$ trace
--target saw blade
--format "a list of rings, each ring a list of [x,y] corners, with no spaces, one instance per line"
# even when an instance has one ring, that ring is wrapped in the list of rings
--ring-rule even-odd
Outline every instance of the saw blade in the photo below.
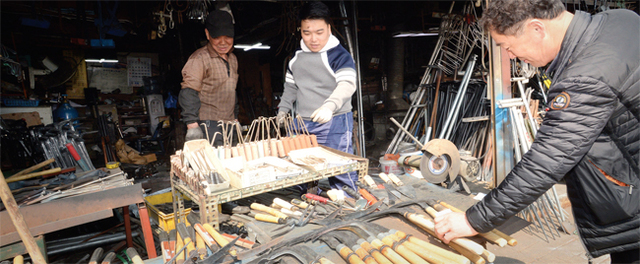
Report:
[[[420,169],[424,179],[431,183],[441,183],[447,180],[447,177],[454,178],[458,175],[460,168],[460,155],[456,146],[450,141],[443,139],[433,139],[425,144],[422,149],[424,153],[424,155],[420,163]]]

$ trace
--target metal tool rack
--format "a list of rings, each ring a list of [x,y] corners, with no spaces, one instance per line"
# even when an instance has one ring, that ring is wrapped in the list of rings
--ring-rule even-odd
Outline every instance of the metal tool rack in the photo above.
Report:
[[[219,230],[218,205],[243,198],[308,182],[356,171],[360,181],[368,172],[368,159],[357,156],[326,147],[322,147],[327,150],[340,155],[356,160],[357,162],[349,164],[316,171],[308,169],[308,172],[304,174],[271,182],[240,189],[233,187],[208,195],[198,194],[193,191],[182,182],[177,174],[182,172],[172,165],[170,174],[173,199],[173,207],[176,219],[176,224],[182,222],[186,223],[186,214],[184,211],[184,204],[183,195],[187,197],[199,205],[200,222],[204,223],[208,223]]]

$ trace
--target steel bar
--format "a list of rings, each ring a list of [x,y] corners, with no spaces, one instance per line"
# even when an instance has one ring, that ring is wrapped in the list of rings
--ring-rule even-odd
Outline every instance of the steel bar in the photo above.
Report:
[[[126,239],[126,234],[122,233],[118,233],[120,234],[115,234],[106,236],[100,239],[88,241],[88,242],[76,244],[75,245],[71,244],[52,245],[51,247],[47,247],[47,255],[54,255],[69,252],[76,251],[80,249],[89,248],[121,241]],[[132,231],[132,237],[140,236],[138,231]]]
[[[453,104],[450,110],[450,115],[447,118],[438,138],[443,139],[448,138],[447,134],[451,134],[447,130],[450,124],[455,117],[458,113],[461,102],[462,95],[466,92],[467,86],[474,68],[477,57],[477,55],[474,55],[469,63],[461,84]]]
[[[358,124],[360,143],[361,153],[362,157],[366,158],[366,145],[364,133],[364,115],[362,93],[361,74],[360,55],[359,51],[358,28],[358,20],[357,11],[356,0],[353,0],[352,4],[354,17],[353,16],[354,31],[355,53],[357,76],[357,86],[358,110]]]
[[[392,117],[390,119],[395,125],[399,127],[400,130],[407,134],[407,136],[408,136],[418,144],[421,149],[424,145],[410,133],[400,124]]]

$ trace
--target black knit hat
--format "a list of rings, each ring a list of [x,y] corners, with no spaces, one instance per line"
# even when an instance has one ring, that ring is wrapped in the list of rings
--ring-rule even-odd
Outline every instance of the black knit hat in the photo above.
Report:
[[[234,28],[233,21],[231,16],[228,12],[219,10],[215,10],[210,12],[206,20],[206,27],[208,31],[211,38],[216,38],[220,36],[225,36],[233,38],[234,36]]]

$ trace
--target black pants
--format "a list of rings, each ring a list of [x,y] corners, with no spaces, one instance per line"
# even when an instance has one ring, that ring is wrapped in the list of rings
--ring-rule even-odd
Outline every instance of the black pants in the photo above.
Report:
[[[221,125],[219,125],[218,121],[212,120],[200,121],[200,125],[205,123],[208,131],[205,131],[202,125],[200,127],[207,138],[207,132],[209,137],[207,139],[210,143],[213,139],[214,141],[212,145],[215,147],[224,145],[223,134],[223,130]],[[238,142],[236,134],[235,127],[229,124],[225,124],[225,129],[228,133],[227,137],[231,132],[231,141],[229,142],[233,147]]]
[[[640,263],[640,249],[631,249],[633,250],[629,250],[610,254],[611,262],[612,264],[623,263],[632,263],[636,264]]]

